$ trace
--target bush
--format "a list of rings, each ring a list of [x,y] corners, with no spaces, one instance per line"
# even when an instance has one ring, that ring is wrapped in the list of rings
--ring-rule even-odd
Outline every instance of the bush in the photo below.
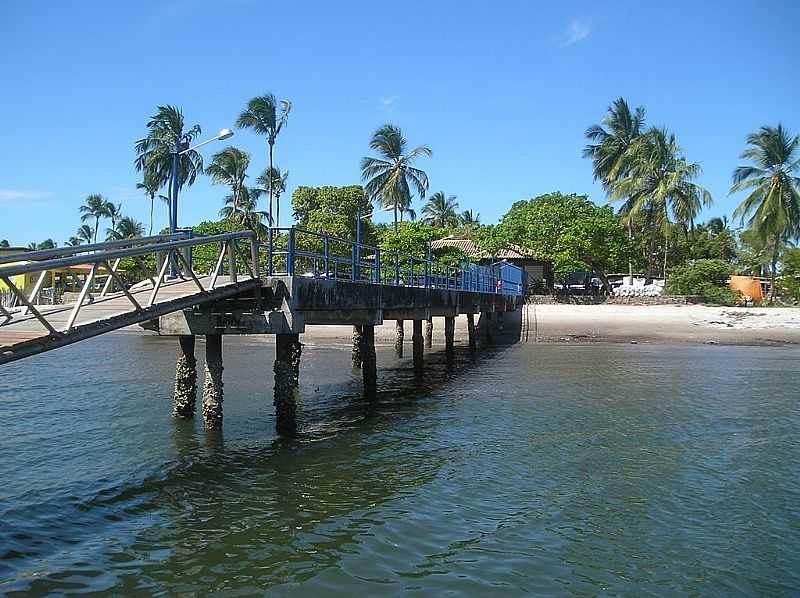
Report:
[[[667,284],[667,290],[668,294],[687,295],[697,295],[702,296],[704,301],[711,304],[732,305],[736,302],[737,296],[729,289],[728,280],[731,273],[731,268],[729,264],[721,260],[715,259],[701,259],[688,264],[677,266],[671,271]]]

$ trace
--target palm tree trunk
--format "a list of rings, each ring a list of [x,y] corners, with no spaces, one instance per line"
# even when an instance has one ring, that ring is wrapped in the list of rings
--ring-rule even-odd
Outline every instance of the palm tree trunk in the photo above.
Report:
[[[272,181],[273,173],[273,142],[269,141],[269,170],[268,174],[269,192],[269,204],[270,202],[269,211],[270,221],[273,221],[272,215],[273,195],[273,179]],[[279,226],[279,222],[277,222],[275,226]]]
[[[96,243],[97,241],[97,235],[99,228],[99,217],[96,217],[96,224],[94,234],[94,238],[93,242]]]
[[[781,238],[779,235],[776,235],[771,264],[771,274],[770,303],[774,303],[776,295],[777,264]]]
[[[629,284],[633,285],[633,270],[632,261],[629,257],[628,263],[629,267]],[[629,242],[632,241],[632,224],[629,216],[628,223],[628,236]]]
[[[152,236],[153,223],[154,201],[154,194],[151,194],[151,203],[150,214],[149,229],[148,236]]]
[[[398,232],[398,215],[397,204],[395,201],[394,206],[394,233],[397,234]]]

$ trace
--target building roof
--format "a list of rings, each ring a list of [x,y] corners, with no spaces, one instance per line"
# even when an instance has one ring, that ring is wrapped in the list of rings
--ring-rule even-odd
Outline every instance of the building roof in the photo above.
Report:
[[[472,240],[466,239],[458,239],[451,237],[435,240],[431,242],[431,249],[434,250],[447,247],[451,247],[459,249],[465,253],[469,257],[480,259],[484,258],[509,259],[524,259],[537,260],[538,258],[523,248],[517,245],[511,244],[506,248],[491,256],[486,252],[480,249]]]

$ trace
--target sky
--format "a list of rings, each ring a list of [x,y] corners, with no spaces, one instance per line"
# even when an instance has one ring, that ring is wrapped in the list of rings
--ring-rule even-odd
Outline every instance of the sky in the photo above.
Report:
[[[798,108],[800,42],[796,32],[800,1],[657,2],[409,1],[398,3],[229,0],[92,1],[1,0],[0,17],[0,237],[20,246],[50,237],[63,244],[80,226],[78,208],[89,194],[100,193],[123,206],[123,212],[147,224],[150,201],[136,187],[142,176],[133,167],[135,141],[145,135],[145,121],[163,103],[182,107],[187,124],[200,124],[203,140],[232,125],[251,97],[269,92],[292,101],[293,110],[275,148],[275,165],[290,171],[281,222],[288,222],[288,199],[296,186],[360,184],[359,158],[369,155],[368,138],[383,123],[400,125],[411,146],[427,144],[434,153],[416,164],[430,175],[430,191],[456,195],[461,208],[477,211],[483,223],[495,223],[514,201],[553,191],[586,194],[599,205],[607,202],[601,187],[593,181],[590,162],[581,157],[586,127],[601,120],[609,104],[619,96],[646,108],[648,123],[673,130],[688,159],[702,165],[701,183],[716,201],[705,217],[731,213],[740,199],[727,193],[748,133],[781,122],[793,133],[800,132]],[[181,193],[179,224],[184,226],[215,218],[228,190],[204,177]],[[266,141],[243,129],[230,139],[201,148],[206,160],[229,143],[252,153],[251,181],[266,167]],[[167,225],[164,204],[156,206],[155,230]]]

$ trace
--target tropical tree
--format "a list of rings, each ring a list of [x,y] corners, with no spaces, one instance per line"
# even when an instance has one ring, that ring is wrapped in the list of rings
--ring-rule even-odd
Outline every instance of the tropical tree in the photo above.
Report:
[[[470,209],[462,212],[459,216],[459,221],[462,226],[476,226],[480,224],[480,214],[474,213],[472,209]]]
[[[264,190],[256,187],[243,187],[234,201],[233,193],[225,197],[225,205],[219,212],[220,217],[228,220],[238,225],[253,231],[260,238],[265,237],[266,227],[263,221],[269,217],[266,212],[257,210],[257,202]]]
[[[143,235],[144,228],[141,223],[130,217],[124,216],[116,223],[114,228],[108,230],[108,240],[113,240],[134,239],[139,238]]]
[[[386,123],[373,134],[369,147],[381,157],[364,157],[361,161],[362,180],[366,181],[365,190],[370,199],[378,202],[385,208],[392,207],[394,212],[394,230],[397,234],[398,212],[410,207],[412,200],[412,188],[424,199],[429,187],[427,173],[410,165],[420,156],[432,156],[432,151],[426,146],[419,146],[407,152],[407,141],[398,127]]]
[[[106,204],[106,217],[111,218],[111,230],[115,230],[117,222],[122,216],[122,204],[114,204],[113,202],[107,201]]]
[[[232,210],[236,213],[239,203],[244,200],[246,172],[250,163],[250,156],[247,152],[230,145],[214,155],[211,162],[206,168],[206,173],[210,175],[214,184],[226,184],[232,189],[230,195]]]
[[[158,106],[156,112],[147,123],[148,135],[135,143],[136,158],[134,164],[137,171],[153,177],[159,188],[170,182],[172,166],[172,150],[176,147],[188,147],[201,133],[201,127],[196,124],[186,130],[182,110],[175,106]],[[198,175],[203,173],[203,158],[198,152],[192,150],[179,155],[178,170],[178,187],[180,191],[185,185],[192,186]],[[169,194],[173,193],[170,187]]]
[[[709,192],[692,181],[702,173],[699,164],[687,162],[673,135],[662,128],[651,128],[637,139],[625,153],[622,167],[625,177],[614,183],[611,195],[612,199],[625,201],[628,206],[626,212],[632,216],[646,211],[654,217],[662,230],[664,237],[664,259],[662,272],[665,277],[671,222],[671,216],[680,224],[692,226],[703,207],[711,205],[712,200]]]
[[[65,245],[68,246],[72,246],[72,247],[81,245],[81,244],[83,240],[79,238],[76,236],[72,236],[66,241]]]
[[[800,177],[795,175],[800,167],[800,159],[797,155],[800,139],[797,135],[791,136],[780,124],[775,127],[766,126],[746,137],[747,147],[740,157],[754,164],[737,167],[733,174],[733,185],[729,193],[747,191],[748,195],[735,210],[734,216],[746,220],[749,228],[763,240],[770,238],[772,249],[770,301],[774,301],[776,289],[775,282],[780,251],[783,244],[800,236]]]
[[[28,245],[28,249],[35,250],[44,250],[56,248],[57,244],[50,237],[42,242],[38,243],[37,242],[33,242]]]
[[[84,222],[94,219],[95,223],[92,242],[96,242],[100,219],[108,216],[108,202],[101,194],[92,194],[86,197],[84,205],[80,206],[79,210],[81,214],[81,221]]]
[[[91,226],[84,224],[78,228],[76,235],[80,242],[92,243],[95,233]]]
[[[248,128],[267,138],[268,148],[268,169],[273,170],[273,158],[274,146],[278,136],[285,125],[292,108],[292,103],[288,100],[282,100],[278,102],[272,93],[252,98],[248,103],[246,108],[239,116],[236,123],[237,128]],[[270,200],[269,221],[273,223],[272,212],[274,190],[271,185],[268,189]],[[280,103],[280,115],[278,108]]]
[[[399,211],[400,218],[400,222],[403,222],[404,216],[407,216],[409,221],[413,222],[417,220],[417,215],[416,210],[410,207],[406,207]]]
[[[456,196],[445,196],[444,192],[438,191],[432,195],[422,210],[425,222],[434,226],[445,228],[457,227],[459,223],[459,217],[457,212],[458,204]]]
[[[272,227],[272,201],[274,196],[276,211],[276,221],[280,221],[280,198],[286,189],[289,171],[282,172],[278,167],[269,167],[256,180],[257,184],[267,191],[270,195],[269,218],[270,224]]]
[[[0,247],[6,248],[11,246],[8,240],[7,239],[3,239],[1,240],[0,241]]]
[[[136,188],[144,191],[146,195],[150,198],[150,212],[149,219],[148,236],[152,236],[153,224],[154,200],[161,186],[155,175],[151,172],[145,172],[142,182],[136,184]]]

